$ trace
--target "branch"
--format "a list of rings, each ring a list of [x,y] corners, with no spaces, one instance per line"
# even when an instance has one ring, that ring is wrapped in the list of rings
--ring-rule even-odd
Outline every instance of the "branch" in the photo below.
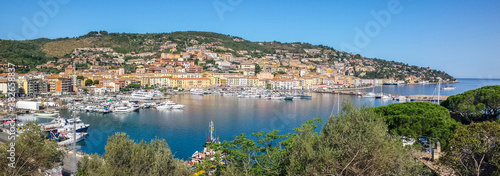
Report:
[[[481,159],[477,168],[477,176],[481,175],[480,174],[480,168],[484,159],[485,155],[484,153]]]
[[[359,149],[354,156],[345,167],[344,167],[339,175],[342,175],[344,171],[351,163],[357,156],[359,152]]]

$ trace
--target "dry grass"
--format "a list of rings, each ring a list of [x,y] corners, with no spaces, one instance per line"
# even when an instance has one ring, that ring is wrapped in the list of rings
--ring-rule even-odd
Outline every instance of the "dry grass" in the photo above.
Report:
[[[72,52],[73,50],[77,48],[88,47],[115,47],[116,45],[117,44],[113,44],[111,37],[87,37],[89,38],[85,38],[77,39],[78,38],[73,39],[54,41],[49,42],[42,46],[42,51],[46,53],[47,56],[52,57],[61,57]]]

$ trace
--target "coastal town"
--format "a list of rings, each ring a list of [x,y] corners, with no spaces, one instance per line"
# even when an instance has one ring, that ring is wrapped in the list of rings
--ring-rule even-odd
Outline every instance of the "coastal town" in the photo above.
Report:
[[[481,176],[500,175],[500,84],[499,59],[500,23],[495,23],[500,16],[500,1],[330,1],[238,1],[224,0],[202,1],[83,1],[40,0],[35,3],[27,1],[2,1],[0,36],[0,175],[61,176],[181,176],[242,175],[249,176],[272,175],[358,175]]]
[[[126,91],[133,86],[145,88],[183,90],[181,89],[200,88],[204,89],[232,87],[241,88],[256,88],[282,90],[321,90],[355,88],[386,84],[411,84],[435,82],[442,78],[430,74],[437,71],[427,68],[420,68],[395,62],[388,66],[382,66],[377,59],[369,59],[362,56],[334,50],[329,48],[301,49],[294,52],[283,49],[275,49],[271,54],[256,50],[236,50],[226,47],[219,42],[202,43],[195,39],[187,41],[175,40],[169,40],[161,37],[158,41],[150,39],[141,42],[143,48],[152,45],[160,45],[158,51],[120,53],[109,47],[81,48],[76,48],[64,57],[56,58],[39,65],[27,72],[16,74],[17,95],[23,97],[34,97],[42,95],[58,95],[73,94],[79,92],[100,94],[114,92]],[[7,74],[1,74],[0,92],[7,93]],[[371,77],[378,70],[391,71],[399,75]],[[446,78],[444,82],[453,82],[455,78]],[[233,40],[237,42],[242,39],[234,37]],[[17,67],[26,67],[26,65],[17,65]],[[290,46],[300,45],[291,43]]]

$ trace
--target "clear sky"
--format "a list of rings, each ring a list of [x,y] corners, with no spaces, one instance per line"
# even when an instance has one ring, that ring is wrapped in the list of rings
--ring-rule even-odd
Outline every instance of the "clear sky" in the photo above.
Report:
[[[153,1],[138,1],[116,0],[103,1],[91,0],[80,1],[72,0],[50,0],[28,1],[0,1],[0,39],[21,39],[70,37],[83,35],[92,30],[105,30],[109,32],[152,33],[193,30],[214,32],[238,36],[254,41],[307,42],[314,44],[321,44],[370,57],[399,61],[412,65],[425,66],[445,71],[458,78],[500,78],[500,1],[491,0],[469,1],[391,0],[367,1],[312,1],[290,0],[285,1],[243,0]]]

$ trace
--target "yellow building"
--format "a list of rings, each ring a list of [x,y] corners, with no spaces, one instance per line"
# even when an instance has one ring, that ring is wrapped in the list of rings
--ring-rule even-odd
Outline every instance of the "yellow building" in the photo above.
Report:
[[[247,80],[247,86],[254,87],[258,87],[259,85],[259,79],[256,77],[248,77]]]
[[[213,72],[204,72],[203,73],[202,72],[200,76],[202,77],[200,78],[209,78],[213,77]]]
[[[150,77],[149,82],[149,86],[154,86],[152,85],[156,86],[163,87],[168,87],[170,82],[169,82],[170,77],[168,76],[160,76],[158,77]]]
[[[170,87],[189,88],[201,88],[208,87],[212,84],[210,84],[210,79],[208,78],[170,78],[169,81],[170,79],[169,83]]]
[[[221,78],[220,81],[220,85],[225,86],[227,86],[227,79],[225,78]]]
[[[210,84],[213,85],[221,85],[221,78],[217,77],[211,77],[209,78],[210,80]]]
[[[228,77],[227,80],[227,85],[230,86],[240,86],[240,77]]]

